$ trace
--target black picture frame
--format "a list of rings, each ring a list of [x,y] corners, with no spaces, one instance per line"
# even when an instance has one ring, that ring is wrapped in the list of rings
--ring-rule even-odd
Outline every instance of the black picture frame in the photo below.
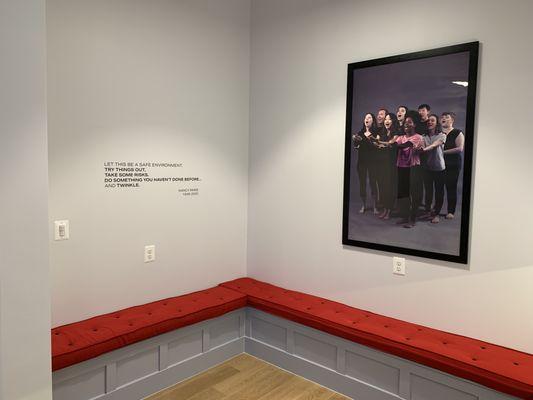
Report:
[[[346,116],[342,240],[343,245],[353,246],[464,264],[468,263],[472,169],[475,128],[475,115],[479,43],[477,41],[411,53],[352,63],[348,65]],[[357,200],[361,173],[356,164],[359,158],[354,140],[354,133],[362,124],[360,116],[370,112],[375,113],[378,109],[362,110],[367,104],[381,104],[379,108],[396,101],[396,106],[405,104],[400,99],[406,92],[407,101],[411,101],[410,108],[418,110],[419,105],[431,102],[448,105],[455,110],[443,109],[434,111],[438,113],[449,111],[460,114],[462,126],[455,126],[464,133],[464,145],[461,174],[457,181],[461,191],[456,198],[460,215],[454,215],[454,219],[442,217],[441,222],[432,225],[430,221],[418,221],[411,228],[402,230],[403,226],[396,225],[394,219],[377,221],[377,216],[366,215],[365,200]],[[449,83],[464,87],[464,91],[447,85],[448,79],[464,74],[466,81],[453,81]],[[424,92],[425,79],[435,83],[435,89]],[[393,82],[385,91],[381,85],[382,81]],[[358,196],[363,199],[369,196],[366,191]],[[371,183],[365,172],[364,182]],[[394,92],[395,87],[407,89]],[[445,191],[445,207],[447,207],[447,192]],[[368,87],[380,87],[375,92]],[[430,66],[429,71],[424,71],[424,66]],[[460,95],[454,98],[453,94],[460,91]],[[452,71],[445,70],[449,66]]]

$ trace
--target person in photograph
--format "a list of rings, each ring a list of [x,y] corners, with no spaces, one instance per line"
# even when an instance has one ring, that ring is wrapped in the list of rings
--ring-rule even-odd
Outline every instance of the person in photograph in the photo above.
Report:
[[[416,130],[420,123],[419,113],[408,111],[405,118],[404,127],[404,134],[396,136],[386,144],[396,146],[397,152],[397,196],[401,219],[396,224],[402,224],[406,228],[411,228],[415,226],[418,208],[421,204],[422,192],[422,182],[420,160],[420,152],[424,146],[424,141],[422,136]]]
[[[431,216],[431,207],[433,199],[433,192],[430,175],[425,167],[426,163],[426,154],[421,154],[422,175],[423,191],[424,193],[423,198],[424,202],[423,206],[425,212],[422,218],[427,218]],[[420,117],[420,125],[417,130],[424,138],[428,135],[428,121],[430,113],[429,112],[431,108],[428,104],[421,104],[418,108],[418,113]]]
[[[379,142],[377,142],[378,150],[377,155],[378,185],[380,201],[383,207],[382,211],[378,217],[385,220],[390,219],[391,212],[394,207],[395,200],[397,175],[396,170],[396,149],[385,145],[393,140],[399,133],[400,135],[398,120],[394,113],[387,113],[384,120],[384,130]]]
[[[400,105],[397,109],[396,115],[398,122],[400,131],[403,131],[403,127],[405,116],[408,110],[408,107],[404,105]]]
[[[431,108],[429,105],[424,103],[425,104],[421,104],[418,108],[418,113],[420,117],[420,127],[417,132],[423,136],[427,134],[427,123]]]
[[[462,131],[454,127],[455,115],[453,112],[445,112],[441,114],[440,121],[443,133],[446,135],[446,139],[443,152],[446,169],[445,170],[445,182],[447,202],[447,212],[446,219],[453,219],[456,211],[457,201],[457,188],[459,176],[462,166],[462,155],[464,148],[465,137]]]
[[[353,137],[354,144],[358,152],[358,160],[357,167],[359,182],[360,196],[362,203],[359,213],[364,213],[367,208],[367,178],[370,186],[370,191],[373,201],[374,213],[377,213],[377,196],[378,194],[376,172],[376,154],[377,150],[374,141],[377,140],[377,134],[376,117],[371,113],[367,113],[364,118],[362,127]]]
[[[424,140],[424,145],[423,152],[426,156],[424,165],[425,185],[425,201],[426,207],[430,207],[431,213],[428,217],[432,223],[436,223],[440,222],[440,213],[442,208],[444,197],[445,168],[444,153],[444,144],[446,140],[446,135],[441,132],[441,128],[439,122],[439,117],[434,114],[430,114],[427,121],[428,131],[428,135],[423,136]],[[435,194],[435,203],[432,210],[431,205],[433,201],[433,191]]]
[[[384,120],[387,113],[388,115],[388,111],[387,109],[382,107],[378,111],[376,115],[377,134],[382,136],[384,129]]]

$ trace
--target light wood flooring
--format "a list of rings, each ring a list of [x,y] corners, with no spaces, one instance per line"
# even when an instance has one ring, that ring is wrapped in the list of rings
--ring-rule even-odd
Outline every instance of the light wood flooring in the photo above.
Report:
[[[247,354],[241,354],[217,366],[178,384],[155,394],[144,400],[350,400],[344,396],[264,362]]]

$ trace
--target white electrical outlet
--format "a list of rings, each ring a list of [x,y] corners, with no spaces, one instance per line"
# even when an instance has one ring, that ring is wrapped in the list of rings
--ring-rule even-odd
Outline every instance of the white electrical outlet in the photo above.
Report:
[[[405,275],[406,271],[405,260],[405,258],[397,257],[393,257],[393,273],[399,275]]]
[[[54,221],[54,240],[58,241],[65,240],[69,239],[69,221],[67,220],[57,220],[59,221]]]
[[[152,262],[154,261],[156,257],[155,252],[155,245],[146,245],[144,249],[144,261],[145,263]]]

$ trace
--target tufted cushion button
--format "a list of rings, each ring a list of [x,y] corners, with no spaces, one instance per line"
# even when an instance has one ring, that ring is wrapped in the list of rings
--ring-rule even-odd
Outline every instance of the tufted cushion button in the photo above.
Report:
[[[421,332],[423,330],[420,328],[418,328],[417,331]]]
[[[74,345],[71,341],[70,343],[69,341],[68,346],[73,346]]]
[[[312,309],[311,307],[307,307],[306,310],[308,310],[308,311]]]
[[[152,312],[148,312],[147,314],[151,316],[152,314]]]
[[[449,343],[445,341],[442,342],[443,345],[447,345]]]
[[[54,335],[58,336],[59,334],[60,336],[60,332],[55,332]]]
[[[384,325],[384,328],[389,328],[389,325]]]
[[[410,341],[411,339],[412,338],[406,337],[405,340]]]
[[[366,318],[370,317],[370,315],[366,314],[365,316]]]
[[[133,327],[133,323],[130,322],[128,325],[131,327],[132,325]]]
[[[487,348],[484,346],[480,346],[481,349],[484,350]]]
[[[116,315],[115,318],[118,319],[121,317],[118,315]]]
[[[477,358],[472,358],[472,361],[477,361]]]
[[[97,328],[92,328],[94,329],[91,331],[96,332],[99,330]]]
[[[163,306],[167,306],[168,303],[163,303]]]
[[[179,312],[182,312],[182,310],[180,309],[176,310]]]
[[[517,366],[520,364],[517,362],[513,362],[514,365]]]
[[[336,314],[339,314],[341,312],[339,311],[335,311]]]

